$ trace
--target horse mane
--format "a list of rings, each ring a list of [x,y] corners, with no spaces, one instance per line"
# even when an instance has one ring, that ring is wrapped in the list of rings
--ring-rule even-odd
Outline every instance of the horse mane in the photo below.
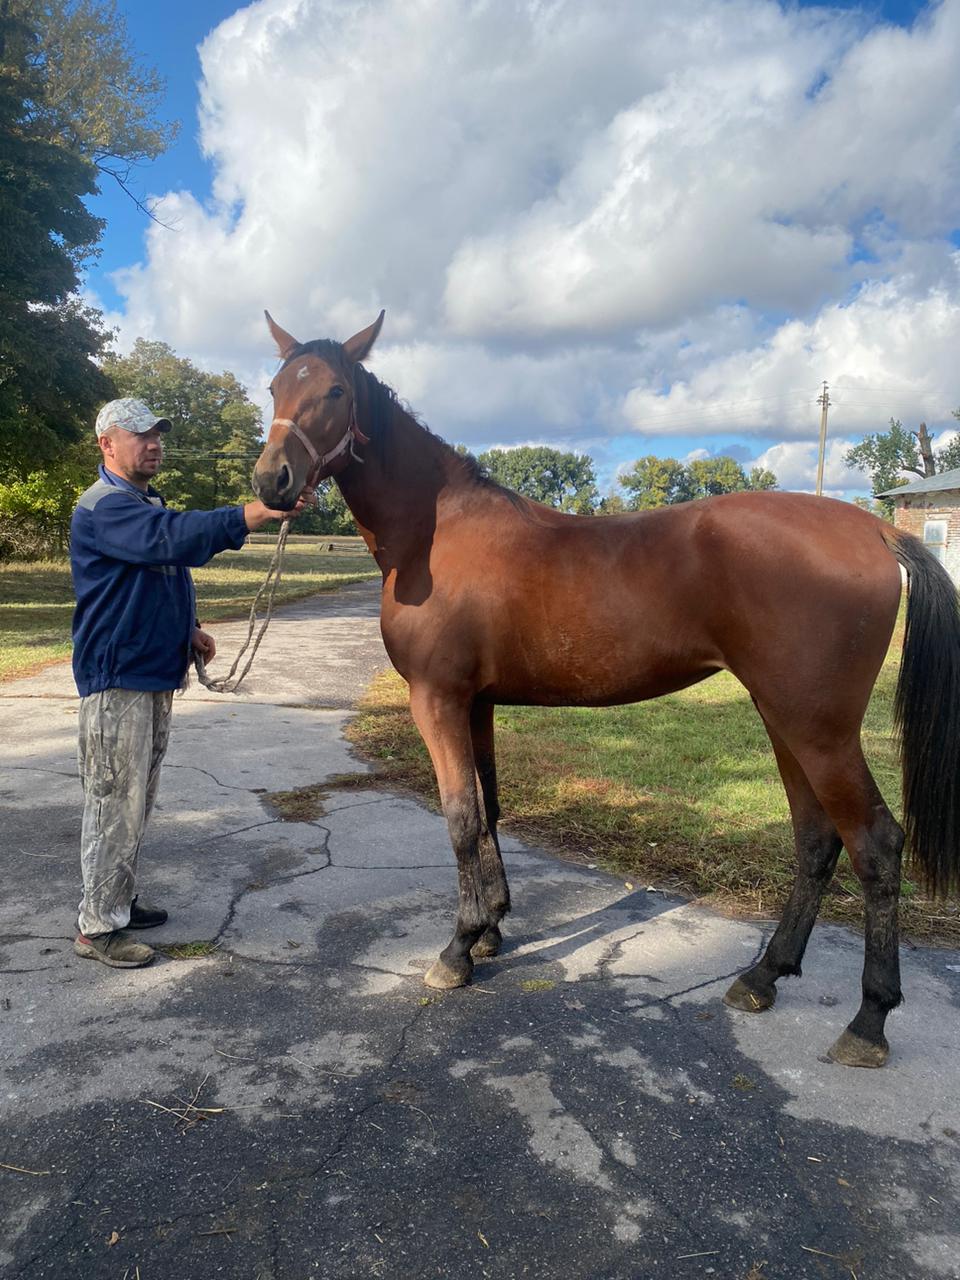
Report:
[[[498,492],[505,496],[519,509],[526,511],[529,500],[500,484],[487,475],[477,458],[469,452],[460,452],[429,428],[412,408],[388,385],[379,379],[361,364],[354,364],[355,393],[363,389],[363,428],[382,461],[390,444],[392,424],[397,416],[402,417],[424,436],[434,451],[462,481],[471,486]],[[343,372],[346,381],[350,382],[350,368],[344,356],[342,344],[329,339],[319,339],[298,345],[284,360],[281,369],[299,356],[314,355]]]

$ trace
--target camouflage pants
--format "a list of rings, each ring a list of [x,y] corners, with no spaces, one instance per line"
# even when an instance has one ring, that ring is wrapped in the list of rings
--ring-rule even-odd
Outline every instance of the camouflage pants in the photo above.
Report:
[[[152,692],[118,689],[109,689],[80,699],[78,763],[84,798],[81,843],[81,862],[84,892],[79,911],[79,931],[88,938],[125,927],[129,922],[141,842],[157,793],[162,761],[167,748],[173,691]]]

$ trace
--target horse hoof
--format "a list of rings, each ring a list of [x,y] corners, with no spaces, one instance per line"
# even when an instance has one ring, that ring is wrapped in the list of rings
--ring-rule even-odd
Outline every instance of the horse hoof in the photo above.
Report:
[[[768,993],[759,993],[747,985],[742,979],[738,977],[723,996],[723,1001],[727,1006],[741,1011],[754,1013],[763,1011],[774,1006],[776,995],[776,987],[771,987]]]
[[[448,966],[442,959],[438,959],[427,972],[424,977],[424,984],[434,989],[445,990],[455,989],[469,983],[472,972],[472,966],[464,965],[462,969],[457,971]]]
[[[884,1038],[879,1044],[868,1041],[846,1029],[828,1051],[828,1058],[839,1064],[852,1067],[879,1068],[886,1063],[889,1053],[889,1046]]]
[[[471,956],[477,959],[491,958],[499,954],[502,943],[502,936],[498,927],[492,926],[485,931],[471,949]]]

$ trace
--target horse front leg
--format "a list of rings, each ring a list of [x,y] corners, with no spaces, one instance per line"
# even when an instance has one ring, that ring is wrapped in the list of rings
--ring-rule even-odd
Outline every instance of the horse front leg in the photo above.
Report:
[[[477,700],[471,709],[470,726],[477,778],[479,785],[482,823],[479,846],[480,868],[485,906],[494,918],[472,949],[474,959],[488,958],[498,954],[503,943],[499,923],[510,908],[510,894],[497,837],[497,824],[500,814],[494,744],[494,706],[491,702]]]
[[[480,852],[482,824],[470,727],[470,700],[427,687],[411,685],[410,706],[413,717],[431,756],[458,870],[458,911],[454,935],[425,976],[425,983],[432,988],[451,989],[469,983],[474,968],[471,950],[488,928],[497,924],[498,916],[487,906]]]

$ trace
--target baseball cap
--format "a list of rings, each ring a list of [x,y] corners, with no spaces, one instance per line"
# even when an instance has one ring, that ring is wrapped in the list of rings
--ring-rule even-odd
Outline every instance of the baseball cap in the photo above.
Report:
[[[96,434],[98,438],[112,427],[118,427],[133,433],[142,434],[157,426],[163,431],[170,431],[172,424],[168,419],[159,417],[151,411],[145,403],[135,398],[121,398],[106,403],[98,413],[95,426]]]

